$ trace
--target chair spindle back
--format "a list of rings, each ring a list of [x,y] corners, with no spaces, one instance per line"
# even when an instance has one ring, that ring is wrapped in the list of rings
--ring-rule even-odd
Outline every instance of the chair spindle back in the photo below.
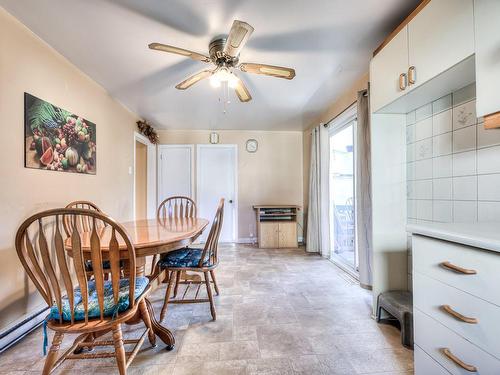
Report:
[[[161,202],[157,210],[157,219],[164,221],[168,219],[185,218],[195,218],[197,214],[197,209],[196,204],[191,198],[184,196],[173,196],[168,198]]]
[[[103,320],[104,302],[104,278],[102,264],[103,259],[109,260],[111,272],[111,283],[113,292],[114,304],[118,305],[121,273],[120,262],[123,258],[128,260],[129,287],[129,308],[134,306],[136,256],[134,247],[125,229],[113,219],[97,211],[78,208],[62,208],[44,211],[31,216],[22,223],[17,232],[15,242],[16,250],[23,267],[50,308],[56,305],[59,313],[59,322],[63,321],[62,307],[63,303],[63,294],[66,293],[71,314],[71,324],[75,323],[75,287],[79,287],[81,293],[85,319],[88,323],[89,282],[86,277],[85,266],[85,260],[91,259],[93,265],[94,281],[97,294],[100,314],[100,319]],[[73,223],[71,227],[71,233],[64,238],[61,229],[61,222],[68,221]],[[88,231],[82,231],[77,224],[78,220],[89,223],[90,227]],[[85,235],[90,245],[90,249],[82,249],[82,239]],[[98,221],[105,223],[107,227],[98,227]],[[101,249],[101,242],[109,249]],[[66,242],[69,237],[70,244]]]
[[[77,200],[79,201],[74,201],[68,204],[65,208],[79,208],[83,209],[94,210],[102,213],[102,211],[97,205],[92,202],[83,200]],[[86,232],[90,231],[91,225],[92,220],[88,217],[82,217],[77,218],[76,224],[79,228],[80,231]],[[66,217],[63,221],[63,225],[67,236],[70,236],[73,230],[73,221]],[[106,226],[107,224],[103,222],[99,221],[97,223],[98,227]]]
[[[218,243],[223,222],[224,206],[224,200],[222,197],[219,202],[213,222],[205,244],[201,259],[200,258],[199,268],[203,267],[203,263],[208,260],[210,264],[214,265],[218,263]]]

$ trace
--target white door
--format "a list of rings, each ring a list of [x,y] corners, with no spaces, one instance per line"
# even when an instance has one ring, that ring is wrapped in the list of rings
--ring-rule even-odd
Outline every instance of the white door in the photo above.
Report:
[[[399,84],[399,79],[401,74],[406,74],[408,67],[408,44],[407,27],[405,27],[371,60],[370,67],[370,97],[372,112],[375,112],[404,94],[408,91],[408,87],[401,91]]]
[[[189,197],[193,197],[192,181],[193,183],[193,155],[194,145],[162,145],[158,147],[158,203],[171,196],[180,195]]]
[[[223,225],[220,237],[220,242],[232,242],[236,241],[236,224],[237,219],[236,212],[237,206],[236,202],[237,196],[236,179],[237,153],[237,149],[236,145],[197,145],[197,192],[198,216],[212,220],[216,210],[220,198],[225,198],[225,203]],[[204,234],[201,238],[201,242],[205,240],[209,230],[205,230]]]

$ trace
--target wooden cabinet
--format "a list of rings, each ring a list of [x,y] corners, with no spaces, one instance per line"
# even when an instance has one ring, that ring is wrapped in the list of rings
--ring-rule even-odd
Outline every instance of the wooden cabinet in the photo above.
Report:
[[[258,239],[259,248],[298,248],[297,231],[297,216],[298,206],[278,205],[269,206],[269,205],[253,206],[256,211]]]
[[[500,34],[499,30],[500,20],[500,1],[494,0],[476,0],[474,3],[474,11],[476,63],[476,108],[477,116],[483,116],[500,111],[500,101],[498,98],[498,85],[500,81]]]
[[[473,0],[434,0],[422,2],[416,10],[398,27],[376,51],[370,65],[371,97],[372,112],[377,112],[400,97],[404,96],[463,61],[474,54],[474,23]],[[432,93],[437,90],[427,90]],[[432,100],[438,98],[428,98]]]

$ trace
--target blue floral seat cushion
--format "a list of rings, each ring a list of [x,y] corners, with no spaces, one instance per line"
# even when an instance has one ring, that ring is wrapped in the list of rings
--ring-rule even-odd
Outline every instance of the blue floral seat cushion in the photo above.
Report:
[[[173,251],[166,254],[160,259],[159,264],[161,268],[172,268],[191,267],[198,267],[201,257],[202,257],[203,249],[189,248],[184,248],[177,250]],[[211,265],[208,259],[203,262],[203,266],[208,267]]]
[[[112,281],[108,280],[104,282],[104,307],[103,316],[110,317],[116,314],[127,310],[129,306],[129,279],[120,279],[119,290],[119,300],[115,306],[113,295]],[[100,312],[96,288],[94,279],[88,282],[88,292],[89,296],[88,303],[88,318],[100,318]],[[80,321],[85,319],[85,315],[83,301],[80,288],[78,287],[74,289],[74,317],[75,321]],[[148,277],[136,277],[135,282],[135,289],[134,298],[137,300],[142,294],[148,285],[149,281]],[[68,296],[62,297],[62,316],[64,321],[71,321],[71,313]],[[59,320],[59,313],[57,305],[55,303],[51,308],[49,318]]]

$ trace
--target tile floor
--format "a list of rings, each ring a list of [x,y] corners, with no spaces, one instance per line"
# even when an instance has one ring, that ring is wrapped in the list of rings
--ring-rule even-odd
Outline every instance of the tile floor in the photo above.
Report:
[[[377,324],[371,317],[371,295],[357,285],[331,263],[318,256],[305,254],[303,250],[264,250],[242,245],[225,245],[220,248],[221,262],[217,272],[221,293],[216,299],[218,319],[212,322],[208,304],[170,305],[165,324],[174,332],[177,342],[174,351],[166,352],[162,343],[152,350],[147,341],[129,369],[128,374],[168,375],[195,374],[295,374],[413,374],[413,352],[400,346],[399,330],[391,326]],[[42,330],[38,329],[12,348],[0,356],[0,374],[40,374],[44,359],[42,355]],[[75,361],[67,360],[55,374],[117,374],[113,359]],[[151,299],[158,312],[161,307],[164,287],[154,293]],[[124,337],[137,335],[143,329],[139,326],[124,328]],[[69,345],[73,338],[67,337],[65,345]]]

